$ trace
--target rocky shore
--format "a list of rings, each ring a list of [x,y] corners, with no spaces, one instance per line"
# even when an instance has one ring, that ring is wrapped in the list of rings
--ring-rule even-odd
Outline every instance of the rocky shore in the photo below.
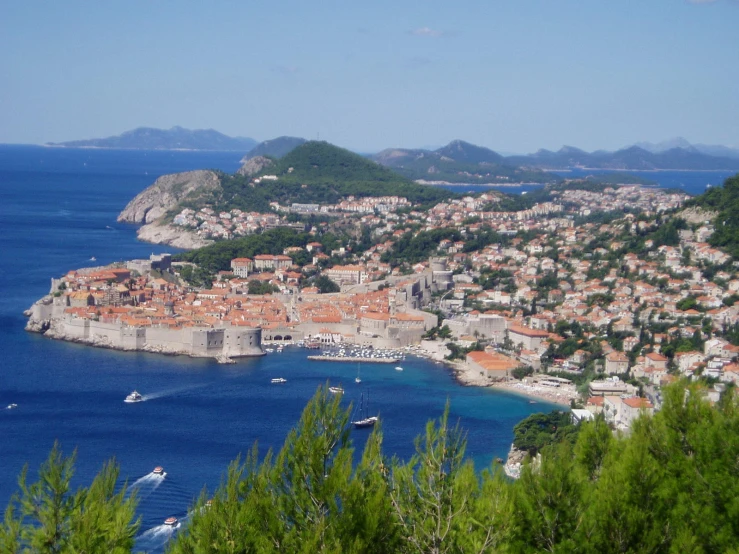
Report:
[[[522,466],[528,452],[518,449],[512,444],[506,461],[503,467],[506,475],[513,479],[518,479],[520,476]]]
[[[195,249],[212,243],[213,241],[204,239],[192,231],[166,223],[166,214],[185,200],[194,202],[220,189],[220,179],[215,172],[204,170],[192,171],[161,176],[149,187],[134,197],[119,215],[116,221],[144,225],[136,232],[140,241],[156,244],[164,244],[183,249]]]
[[[178,248],[187,250],[199,248],[213,243],[213,241],[205,239],[193,232],[180,227],[153,222],[142,226],[137,232],[138,239],[144,242],[155,244],[163,244]]]

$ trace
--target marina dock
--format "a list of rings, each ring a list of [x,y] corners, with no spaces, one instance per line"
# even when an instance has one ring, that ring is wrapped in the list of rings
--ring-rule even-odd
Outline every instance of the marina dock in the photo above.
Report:
[[[401,359],[397,358],[375,357],[338,356],[326,355],[308,355],[307,359],[316,361],[347,362],[372,363],[396,363]]]

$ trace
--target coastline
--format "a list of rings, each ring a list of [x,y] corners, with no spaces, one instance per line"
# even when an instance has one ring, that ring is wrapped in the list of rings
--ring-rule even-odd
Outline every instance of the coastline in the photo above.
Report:
[[[554,390],[544,390],[539,387],[533,387],[516,380],[508,381],[494,381],[484,376],[480,375],[477,371],[467,367],[464,362],[443,360],[444,365],[450,369],[456,381],[463,386],[472,386],[493,388],[530,399],[540,400],[565,407],[570,409],[570,397]]]

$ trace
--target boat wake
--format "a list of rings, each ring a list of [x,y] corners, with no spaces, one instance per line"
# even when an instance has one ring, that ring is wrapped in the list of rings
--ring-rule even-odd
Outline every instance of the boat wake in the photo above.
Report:
[[[135,491],[139,500],[145,498],[151,494],[163,483],[167,473],[157,474],[150,472],[150,473],[138,479],[126,489],[129,495]]]
[[[190,385],[186,387],[180,387],[172,389],[168,389],[160,392],[154,392],[150,394],[141,394],[141,402],[145,402],[148,400],[155,400],[158,398],[163,398],[167,396],[171,396],[181,392],[184,392],[189,390],[198,389],[206,386],[208,383],[204,383],[197,385]]]
[[[157,549],[165,545],[180,527],[183,523],[179,522],[174,526],[163,524],[158,525],[146,531],[137,537],[136,540],[137,548],[147,551],[153,549]]]

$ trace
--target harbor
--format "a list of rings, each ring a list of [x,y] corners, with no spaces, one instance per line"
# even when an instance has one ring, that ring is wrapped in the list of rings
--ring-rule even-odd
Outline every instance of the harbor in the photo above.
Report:
[[[311,355],[307,356],[308,360],[316,361],[339,362],[375,363],[385,363],[390,364],[399,362],[401,358],[379,357],[381,358],[370,357],[350,356],[328,355],[321,354],[323,355]]]
[[[405,354],[404,350],[364,348],[351,345],[349,346],[340,346],[329,349],[322,350],[321,354],[311,355],[306,356],[308,360],[316,361],[337,362],[376,363],[395,364],[405,359]]]

